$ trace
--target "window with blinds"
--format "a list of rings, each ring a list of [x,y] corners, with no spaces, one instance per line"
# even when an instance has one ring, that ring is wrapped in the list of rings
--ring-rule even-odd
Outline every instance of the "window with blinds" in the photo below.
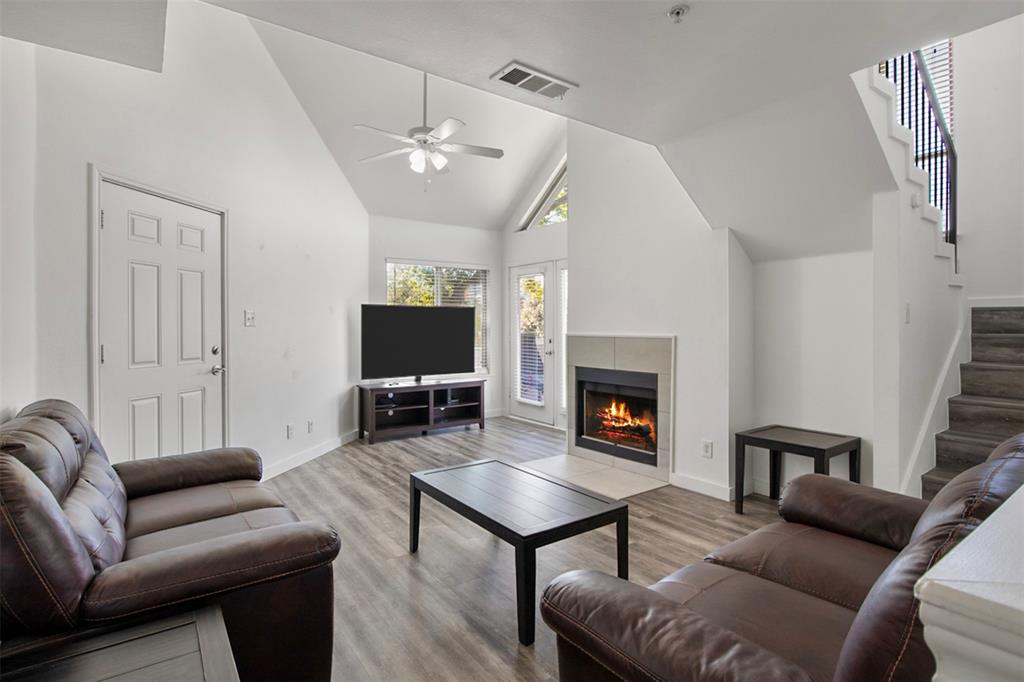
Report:
[[[488,271],[484,269],[454,265],[444,265],[390,261],[386,262],[387,290],[387,303],[392,305],[455,306],[474,306],[476,313],[475,358],[477,371],[482,372],[489,371],[489,361],[487,347],[488,331],[487,327]]]

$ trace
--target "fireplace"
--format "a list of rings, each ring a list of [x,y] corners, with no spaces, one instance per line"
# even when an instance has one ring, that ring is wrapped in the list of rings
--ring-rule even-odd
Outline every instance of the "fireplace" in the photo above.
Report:
[[[584,367],[576,366],[576,446],[634,461],[656,466],[658,449],[657,407],[657,390],[658,374],[652,373]]]

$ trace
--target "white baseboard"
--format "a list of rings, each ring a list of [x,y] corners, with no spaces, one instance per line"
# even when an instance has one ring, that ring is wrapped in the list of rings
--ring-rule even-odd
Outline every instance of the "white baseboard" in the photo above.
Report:
[[[266,467],[264,471],[263,480],[267,480],[315,459],[343,445],[356,440],[357,436],[357,430],[351,430],[338,437],[327,440],[291,455]]]
[[[506,412],[504,408],[485,409],[485,419],[490,418],[501,417],[506,416]]]
[[[732,486],[728,486],[704,479],[683,474],[671,473],[669,479],[669,484],[706,495],[720,500],[729,501],[733,500],[733,490]]]
[[[968,303],[970,307],[1011,307],[1024,306],[1024,294],[1020,295],[995,296],[983,297],[968,297]]]

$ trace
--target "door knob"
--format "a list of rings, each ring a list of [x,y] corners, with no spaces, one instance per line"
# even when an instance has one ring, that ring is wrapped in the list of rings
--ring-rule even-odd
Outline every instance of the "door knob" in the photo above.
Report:
[[[218,375],[226,373],[226,367],[219,365],[213,365],[210,371],[210,373],[214,375]]]

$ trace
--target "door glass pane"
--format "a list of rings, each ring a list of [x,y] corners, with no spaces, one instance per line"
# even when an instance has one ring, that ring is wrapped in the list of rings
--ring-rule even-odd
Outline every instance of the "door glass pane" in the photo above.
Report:
[[[545,337],[544,304],[544,275],[540,273],[518,276],[518,300],[517,311],[519,347],[518,352],[518,399],[539,404],[544,404],[545,369],[544,365]]]

